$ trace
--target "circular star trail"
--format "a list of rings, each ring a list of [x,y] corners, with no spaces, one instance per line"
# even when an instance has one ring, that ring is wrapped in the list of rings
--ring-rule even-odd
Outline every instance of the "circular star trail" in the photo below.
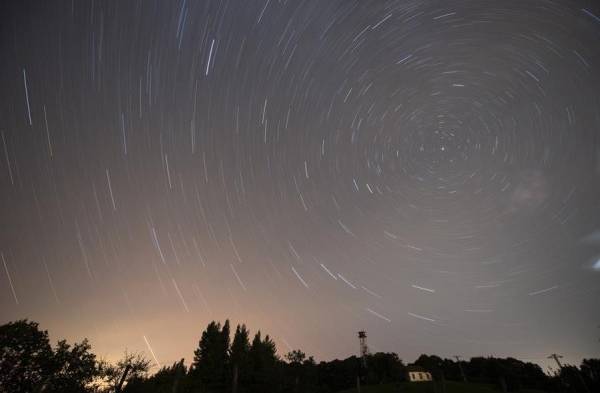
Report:
[[[60,337],[89,338],[100,355],[117,358],[125,348],[152,352],[158,362],[168,363],[190,355],[206,322],[228,318],[271,333],[282,353],[298,347],[323,359],[356,353],[355,331],[367,330],[372,351],[394,351],[409,362],[421,353],[514,356],[539,362],[555,350],[573,361],[592,354],[598,326],[600,201],[600,9],[592,1],[227,1],[5,2],[0,31],[1,223],[0,322],[29,317]]]

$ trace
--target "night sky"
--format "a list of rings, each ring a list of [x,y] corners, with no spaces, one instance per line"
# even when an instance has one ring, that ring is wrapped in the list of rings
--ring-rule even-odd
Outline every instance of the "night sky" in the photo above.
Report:
[[[208,321],[229,319],[273,335],[280,354],[299,348],[320,360],[358,354],[357,330],[366,330],[371,351],[394,351],[408,363],[424,352],[447,356],[511,356],[544,364],[549,353],[563,354],[567,363],[598,355],[600,346],[600,7],[596,1],[422,1],[290,0],[202,1],[13,1],[0,5],[0,324],[21,318],[34,319],[56,339],[79,340],[88,336],[97,355],[113,360],[128,351],[142,351],[161,366],[185,357],[188,362]]]

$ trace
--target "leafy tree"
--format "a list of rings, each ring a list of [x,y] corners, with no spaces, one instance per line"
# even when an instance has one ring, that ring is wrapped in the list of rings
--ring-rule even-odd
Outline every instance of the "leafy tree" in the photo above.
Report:
[[[396,353],[390,353],[377,352],[377,353],[368,355],[367,362],[368,366],[367,370],[368,374],[368,381],[372,383],[388,383],[404,381],[405,379],[406,369]]]
[[[340,390],[348,389],[356,386],[356,379],[359,372],[361,361],[357,356],[352,356],[346,359],[342,360],[337,359],[327,362],[320,362],[317,367],[318,377],[317,385],[319,386],[321,391],[330,392],[336,392]]]
[[[600,391],[600,359],[583,359],[580,368],[584,379],[589,389],[596,392]]]
[[[120,386],[125,386],[131,381],[140,379],[146,376],[151,362],[142,354],[138,353],[131,353],[125,352],[124,356],[114,364],[103,362],[100,363],[100,374],[103,380],[102,385],[106,386],[110,392],[119,392]]]
[[[175,362],[172,366],[164,366],[153,375],[147,378],[142,376],[133,378],[123,390],[123,393],[145,393],[149,392],[160,393],[179,393],[187,391],[187,386],[185,376],[187,371],[183,358],[179,362]]]
[[[294,350],[285,355],[286,360],[292,365],[297,366],[301,366],[304,361],[306,358],[306,354],[300,350]]]
[[[443,360],[439,357],[435,355],[427,355],[423,354],[413,363],[416,365],[422,367],[431,372],[434,378],[440,378],[442,372]]]
[[[285,357],[288,361],[294,375],[294,391],[297,392],[299,391],[299,385],[300,379],[303,369],[303,363],[306,358],[306,354],[300,350],[294,350],[285,355]]]
[[[0,326],[0,393],[12,393],[31,392],[37,386],[47,382],[53,371],[53,352],[49,342],[47,331],[40,331],[37,323],[25,319]]]
[[[318,383],[318,371],[316,362],[313,356],[309,356],[308,358],[304,360],[302,364],[303,372],[302,380],[303,386],[303,390],[308,392],[312,392],[316,391]]]
[[[575,366],[571,365],[565,365],[560,369],[559,377],[561,381],[563,386],[563,390],[568,393],[581,393],[588,392],[587,387],[584,381],[579,369]]]
[[[526,363],[513,358],[507,358],[503,359],[490,357],[486,358],[480,357],[474,357],[466,365],[466,371],[469,381],[496,384],[508,391],[517,391],[525,388],[530,389],[542,389],[547,390],[552,389],[550,385],[552,381],[545,375],[539,366],[531,363]]]
[[[43,392],[69,392],[73,393],[80,392],[86,392],[89,384],[99,375],[100,370],[96,361],[96,357],[91,351],[91,347],[86,338],[81,343],[77,343],[71,346],[64,340],[59,341],[53,355],[52,364],[52,373],[47,379],[46,386]]]
[[[283,391],[293,391],[297,393],[302,392],[314,392],[318,391],[318,367],[312,355],[307,358],[305,353],[300,350],[294,350],[283,356],[287,361],[287,363],[280,362],[283,367],[284,371]]]
[[[40,331],[38,323],[26,320],[20,320],[0,326],[0,391],[14,393],[40,391],[51,393],[55,392],[68,393],[84,392],[88,390],[88,386],[99,374],[95,355],[90,352],[91,348],[87,340],[75,344],[71,346],[64,340],[59,341],[55,350],[50,345],[47,331]]]

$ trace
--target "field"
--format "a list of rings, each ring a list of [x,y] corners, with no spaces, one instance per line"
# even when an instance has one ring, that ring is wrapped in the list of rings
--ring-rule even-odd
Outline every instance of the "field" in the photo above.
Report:
[[[436,385],[432,382],[408,382],[397,384],[374,385],[361,387],[361,393],[497,393],[501,393],[501,390],[492,385],[455,382],[447,380],[444,392],[440,384]],[[340,391],[339,393],[357,393],[357,388]],[[518,393],[544,393],[540,391],[524,390]]]

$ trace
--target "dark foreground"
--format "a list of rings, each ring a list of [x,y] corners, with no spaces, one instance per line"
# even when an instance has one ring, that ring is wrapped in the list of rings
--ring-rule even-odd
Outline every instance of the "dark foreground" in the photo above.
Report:
[[[278,355],[274,341],[259,331],[252,337],[245,325],[238,325],[232,335],[228,321],[222,324],[212,321],[202,333],[191,364],[186,366],[184,358],[170,366],[162,367],[154,373],[149,372],[152,362],[142,354],[126,353],[119,362],[110,363],[97,358],[87,340],[69,345],[64,339],[51,346],[47,331],[40,330],[36,322],[21,320],[0,326],[0,393],[239,393],[317,393],[356,392],[357,380],[361,381],[361,393],[454,393],[531,392],[583,393],[600,392],[600,359],[584,359],[580,367],[564,365],[553,375],[546,375],[538,365],[511,358],[476,357],[463,361],[455,361],[432,355],[422,355],[408,366],[394,353],[368,353],[362,358],[352,356],[346,359],[316,362],[314,358],[299,350],[294,350],[282,356]],[[431,373],[434,382],[407,382],[407,366]]]

